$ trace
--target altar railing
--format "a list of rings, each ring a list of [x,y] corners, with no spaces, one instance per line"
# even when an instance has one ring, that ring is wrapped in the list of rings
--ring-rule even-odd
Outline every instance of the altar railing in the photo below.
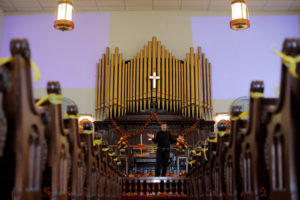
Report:
[[[182,196],[182,197],[186,196],[187,191],[186,184],[187,178],[185,177],[123,177],[122,180],[122,192],[123,196],[128,195],[134,196],[155,195],[160,195],[164,194],[178,196]]]

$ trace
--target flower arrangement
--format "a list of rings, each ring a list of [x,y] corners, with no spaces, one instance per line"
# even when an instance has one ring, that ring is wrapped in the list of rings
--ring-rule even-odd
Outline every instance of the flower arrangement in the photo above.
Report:
[[[127,135],[126,137],[125,135],[121,137],[118,142],[118,149],[124,149],[128,148],[129,144],[127,139]]]
[[[185,170],[181,172],[180,171],[179,176],[186,176],[187,174],[187,172]]]
[[[129,133],[124,133],[114,120],[112,120],[112,123],[118,132],[121,133],[122,137],[120,139],[118,143],[118,148],[128,148],[128,143],[127,139],[141,134],[144,132],[145,128],[147,128],[150,122],[152,121],[153,117],[157,120],[158,124],[161,125],[162,123],[158,116],[155,112],[151,112],[151,113],[148,119],[144,125],[141,129],[135,132]],[[201,120],[199,118],[188,130],[178,135],[180,135],[185,136],[189,134],[194,131],[197,127]],[[177,145],[179,151],[183,149],[187,148],[187,146],[183,139],[181,140],[179,140],[176,145]],[[179,134],[175,133],[172,133],[172,135],[176,136]]]
[[[186,149],[187,147],[187,145],[185,141],[184,142],[184,138],[180,139],[179,139],[176,144],[178,152],[179,151],[183,150],[181,149]]]

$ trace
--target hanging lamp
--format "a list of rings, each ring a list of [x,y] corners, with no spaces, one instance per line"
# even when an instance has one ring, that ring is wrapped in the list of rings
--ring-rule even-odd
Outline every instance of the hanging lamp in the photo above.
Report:
[[[248,10],[245,0],[233,0],[231,4],[231,16],[232,18],[230,22],[230,28],[234,30],[242,30],[246,29],[250,27],[249,13]]]
[[[63,0],[58,3],[58,8],[57,19],[54,23],[54,28],[55,28],[62,31],[66,31],[73,30],[74,28],[74,23],[72,20],[73,4],[68,0]]]

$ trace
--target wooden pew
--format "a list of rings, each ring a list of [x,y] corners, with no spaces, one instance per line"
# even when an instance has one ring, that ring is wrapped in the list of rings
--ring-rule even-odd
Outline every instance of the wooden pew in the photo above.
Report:
[[[226,152],[229,145],[230,134],[226,134],[227,124],[222,122],[217,123],[218,135],[218,140],[216,152],[216,156],[213,162],[212,171],[212,180],[213,184],[215,187],[215,192],[212,197],[217,200],[222,200],[226,198],[225,176],[224,169],[225,153],[223,152]]]
[[[250,100],[250,104],[249,123],[242,143],[241,154],[241,168],[243,183],[244,198],[250,200],[263,199],[267,199],[267,189],[269,192],[269,180],[268,173],[266,169],[265,156],[265,148],[267,132],[268,114],[266,108],[267,107],[273,106],[277,103],[277,99],[262,98],[264,91],[264,83],[261,81],[252,81],[251,85],[250,94],[252,94]],[[262,193],[262,191],[266,191],[266,193]]]
[[[26,39],[16,39],[11,41],[10,46],[12,60],[0,67],[1,92],[2,100],[1,105],[4,111],[7,123],[7,132],[5,131],[5,119],[1,115],[0,136],[0,143],[3,153],[0,159],[1,182],[6,184],[1,186],[0,190],[2,199],[41,199],[42,169],[44,165],[45,139],[44,135],[45,125],[47,122],[47,116],[44,108],[37,108],[34,103],[31,79],[30,52],[29,45]],[[5,146],[3,150],[3,143],[5,142]],[[5,140],[5,132],[7,133]]]
[[[4,74],[8,74],[6,72],[7,70],[3,68],[5,67],[0,67],[0,159],[3,155],[4,149],[6,143],[7,131],[7,120],[5,112],[4,113],[3,102],[4,94],[6,90],[7,84],[8,81],[5,80],[5,76],[8,77]]]
[[[43,187],[45,188],[50,187],[50,196],[46,194],[43,195],[46,200],[48,198],[52,200],[59,199],[68,199],[68,185],[69,175],[71,164],[70,159],[68,135],[70,134],[69,130],[64,128],[62,116],[62,110],[61,105],[62,99],[61,94],[61,90],[59,82],[52,81],[47,83],[47,91],[49,98],[45,106],[49,109],[50,118],[49,122],[46,128],[46,136],[48,149],[48,153],[47,166],[44,172],[44,176]]]
[[[96,131],[94,134],[93,147],[94,151],[95,151],[99,168],[99,176],[97,182],[97,198],[101,200],[104,199],[105,199],[105,182],[106,170],[105,165],[103,159],[102,145],[102,141],[100,136]]]
[[[99,179],[99,167],[97,159],[97,155],[93,148],[93,126],[91,122],[84,122],[83,127],[84,133],[80,135],[81,139],[81,140],[84,144],[85,155],[86,161],[85,159],[86,167],[86,178],[85,182],[86,190],[86,199],[89,200],[96,200],[97,198],[97,182]]]
[[[269,118],[267,142],[268,151],[266,161],[267,159],[270,181],[271,185],[269,198],[273,200],[288,199],[295,200],[300,198],[300,183],[299,178],[300,180],[299,147],[299,143],[300,139],[299,135],[300,131],[300,120],[299,116],[300,108],[299,101],[300,103],[300,81],[299,77],[300,73],[299,71],[300,67],[297,63],[297,71],[298,77],[293,77],[285,65],[282,63],[281,76],[280,95],[278,103],[275,108],[270,108],[269,110],[271,117]],[[283,45],[283,53],[290,56],[295,57],[300,55],[300,43],[299,39],[286,39]]]
[[[241,129],[246,127],[245,121],[241,120],[242,119],[238,119],[233,121],[231,121],[231,130],[229,143],[228,147],[224,153],[225,153],[225,161],[224,166],[225,174],[226,199],[231,200],[240,199],[243,192],[240,167],[240,158],[241,146],[243,139],[244,135]],[[241,106],[233,106],[231,111],[232,117],[233,118],[238,118],[238,117],[242,112]]]
[[[68,105],[67,108],[68,119],[64,119],[64,124],[66,128],[70,129],[69,139],[70,145],[70,155],[72,159],[71,160],[71,172],[69,184],[68,184],[71,189],[71,199],[74,200],[83,200],[84,198],[84,184],[86,167],[85,162],[85,156],[84,152],[83,147],[80,142],[80,137],[78,119],[78,110],[76,105]]]
[[[213,165],[215,158],[216,160],[217,142],[213,142],[216,136],[215,134],[210,133],[208,137],[209,139],[208,143],[207,148],[208,146],[208,151],[206,152],[207,156],[207,160],[205,160],[204,173],[205,192],[205,199],[207,200],[211,199],[215,192],[215,186],[213,180]],[[203,151],[202,153],[204,153]]]

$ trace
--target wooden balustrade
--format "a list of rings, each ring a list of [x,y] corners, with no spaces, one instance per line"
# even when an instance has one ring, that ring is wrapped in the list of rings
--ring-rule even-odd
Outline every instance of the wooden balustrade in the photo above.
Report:
[[[187,178],[183,177],[122,177],[122,199],[126,199],[126,197],[140,197],[138,198],[144,197],[155,198],[153,197],[162,198],[167,195],[167,196],[180,199],[180,198],[185,199],[187,192],[186,181],[187,183]]]

